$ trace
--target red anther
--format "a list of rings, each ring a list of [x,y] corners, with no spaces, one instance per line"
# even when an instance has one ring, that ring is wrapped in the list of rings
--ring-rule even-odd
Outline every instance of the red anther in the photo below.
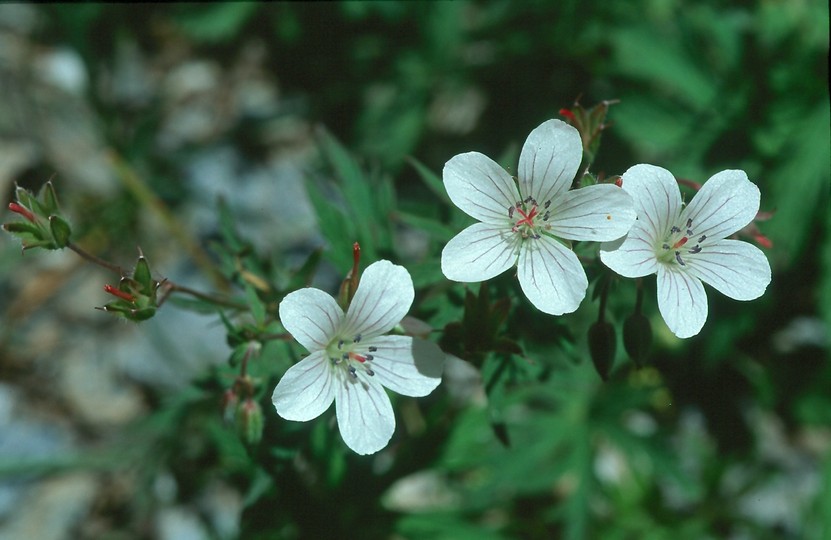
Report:
[[[112,295],[120,298],[129,302],[134,302],[136,298],[132,295],[117,288],[110,285],[104,285],[104,291]]]
[[[623,182],[622,177],[618,177],[615,181],[614,183],[617,187],[622,188]]]
[[[565,117],[571,121],[575,121],[575,117],[574,113],[570,110],[566,108],[563,108],[558,111],[560,115]]]
[[[683,237],[675,243],[672,247],[672,249],[676,249],[681,247],[682,246],[687,243],[688,239],[687,237]]]
[[[9,204],[9,208],[11,211],[21,215],[29,221],[35,223],[35,217],[30,211],[16,203],[13,202]]]

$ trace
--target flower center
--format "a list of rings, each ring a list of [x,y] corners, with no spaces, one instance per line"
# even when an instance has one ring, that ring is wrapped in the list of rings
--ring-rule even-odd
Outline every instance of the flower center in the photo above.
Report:
[[[377,347],[371,346],[361,345],[361,335],[359,334],[350,339],[340,337],[333,340],[326,349],[333,367],[339,368],[345,371],[350,378],[357,380],[358,369],[362,369],[367,375],[372,376],[376,373],[371,369],[371,363],[374,359],[373,353],[377,352]]]
[[[550,212],[548,209],[551,203],[550,199],[546,201],[540,206],[535,199],[529,196],[523,201],[518,201],[512,206],[508,207],[508,217],[512,224],[512,231],[521,235],[523,239],[529,238],[540,239],[539,230],[549,230],[551,225],[546,223],[550,217]]]
[[[688,219],[684,228],[673,225],[668,233],[665,237],[661,246],[662,251],[658,253],[658,260],[667,263],[675,262],[681,266],[686,266],[682,253],[696,254],[702,251],[701,244],[706,238],[706,234],[698,237],[695,246],[686,246],[695,235],[692,226],[692,219]]]

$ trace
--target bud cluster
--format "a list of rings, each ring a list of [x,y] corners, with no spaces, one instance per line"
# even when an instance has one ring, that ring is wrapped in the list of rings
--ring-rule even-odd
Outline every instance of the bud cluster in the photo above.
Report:
[[[23,249],[42,248],[52,250],[62,249],[68,246],[71,233],[71,229],[65,218],[61,216],[55,192],[51,182],[47,182],[36,196],[25,189],[18,186],[15,191],[16,201],[9,204],[8,209],[23,217],[23,220],[3,224],[3,229],[17,237],[22,241]]]
[[[159,304],[157,293],[161,283],[153,278],[146,258],[140,254],[132,277],[122,277],[117,287],[110,285],[105,285],[103,289],[117,299],[97,309],[120,315],[135,322],[146,320],[154,316]]]

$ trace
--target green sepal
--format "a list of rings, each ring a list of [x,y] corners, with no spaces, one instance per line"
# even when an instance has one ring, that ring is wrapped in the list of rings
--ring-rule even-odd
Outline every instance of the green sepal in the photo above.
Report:
[[[68,223],[60,217],[56,215],[51,215],[49,218],[50,227],[54,243],[54,249],[61,249],[66,247],[69,243],[71,233],[71,229]]]
[[[133,279],[137,284],[139,292],[147,296],[152,296],[155,294],[156,284],[152,277],[148,262],[144,256],[140,255],[137,261],[135,269],[133,273]]]
[[[56,193],[53,185],[51,181],[49,181],[43,185],[39,193],[38,197],[42,202],[44,208],[48,214],[57,214],[59,209]]]
[[[3,225],[3,229],[8,232],[14,234],[26,234],[31,235],[37,239],[40,234],[40,229],[36,224],[26,221],[15,221]]]

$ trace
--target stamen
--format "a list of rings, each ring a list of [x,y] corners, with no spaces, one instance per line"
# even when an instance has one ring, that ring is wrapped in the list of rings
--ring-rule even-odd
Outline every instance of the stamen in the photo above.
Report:
[[[344,353],[342,356],[342,360],[347,361],[349,358],[350,357],[350,353]]]
[[[508,207],[508,214],[510,219],[512,219],[514,214],[515,209],[513,206],[509,206],[511,207]]]
[[[548,209],[552,201],[548,200],[543,204],[544,209]]]
[[[698,245],[695,246],[689,250],[689,253],[696,254],[702,251],[702,248]]]
[[[686,225],[687,228],[690,228],[692,225],[692,219],[690,218],[688,218]]]
[[[670,232],[674,234],[680,232],[680,228],[676,226],[672,226],[670,230]]]
[[[546,211],[542,219],[543,221],[547,221],[550,217],[550,211]]]
[[[540,239],[541,237],[540,235],[535,233],[531,237],[534,239]]]
[[[338,341],[337,347],[339,350],[343,348],[342,347],[344,343],[344,342],[342,339]]]
[[[685,264],[681,257],[680,252],[678,251],[675,252],[675,257],[677,261],[681,266],[685,266]]]
[[[353,341],[354,343],[358,343],[360,342],[362,337],[361,334],[357,334],[354,338]]]
[[[706,235],[702,235],[698,240],[699,243],[703,242],[707,237]]]
[[[687,229],[686,232],[688,236],[692,236],[694,234],[692,230],[691,229]]]
[[[349,367],[348,365],[348,371],[351,376],[357,380],[356,369],[355,367],[350,365]]]
[[[370,376],[374,376],[375,374],[375,372],[371,369],[367,368],[366,371],[366,373]]]
[[[668,250],[670,249],[670,245],[666,243],[665,242],[662,246],[662,247],[664,250]]]
[[[369,352],[375,352],[377,351],[377,347],[375,346],[369,346],[368,348]]]
[[[364,357],[366,361],[370,361],[374,360],[374,356],[370,354],[366,354]]]
[[[531,196],[528,196],[523,202],[527,204],[528,203],[533,200]]]
[[[672,247],[672,249],[676,249],[682,246],[687,243],[688,239],[688,237],[683,237],[677,241]]]

